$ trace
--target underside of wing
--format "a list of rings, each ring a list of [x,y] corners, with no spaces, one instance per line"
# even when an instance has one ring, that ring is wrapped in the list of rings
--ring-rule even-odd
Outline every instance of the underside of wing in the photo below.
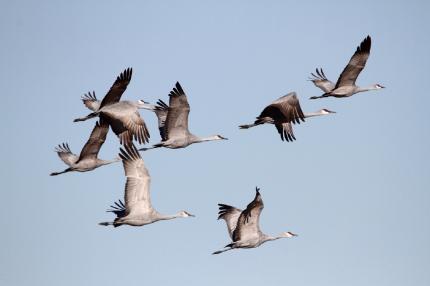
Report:
[[[288,122],[284,123],[274,124],[277,130],[281,137],[282,141],[292,142],[292,141],[296,140],[293,130],[292,124]]]
[[[97,98],[94,91],[92,92],[93,93],[89,92],[81,97],[81,99],[86,107],[91,110],[93,111],[97,111],[99,108],[101,103]]]
[[[163,101],[160,98],[157,102],[156,108],[154,112],[155,112],[158,120],[158,125],[159,131],[162,141],[166,141],[167,139],[166,122],[168,111],[169,106]]]
[[[314,73],[311,73],[311,76],[313,76],[308,79],[313,82],[313,84],[319,88],[326,93],[330,92],[331,91],[335,88],[335,84],[329,80],[328,80],[323,71],[322,68],[318,69],[317,67],[315,75]]]
[[[63,144],[59,144],[55,149],[55,151],[63,162],[69,166],[70,166],[75,163],[78,159],[78,156],[73,153],[72,152],[68,144],[69,143],[61,143]]]
[[[355,85],[355,82],[358,76],[365,66],[370,53],[371,45],[371,39],[368,35],[361,43],[357,48],[355,52],[351,58],[349,62],[340,75],[336,84],[336,88],[343,86],[351,86]]]
[[[235,229],[240,215],[242,211],[242,210],[239,209],[229,205],[222,204],[218,204],[219,208],[219,213],[218,219],[224,219],[227,225],[228,232],[231,238],[232,238],[233,232]]]

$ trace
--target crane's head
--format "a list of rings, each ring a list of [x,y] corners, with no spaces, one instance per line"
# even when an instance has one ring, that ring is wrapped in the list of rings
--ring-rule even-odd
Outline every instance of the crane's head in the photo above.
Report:
[[[138,100],[138,104],[141,105],[145,105],[150,103],[143,100]]]
[[[381,89],[386,87],[379,84],[374,84],[374,88],[377,89]]]
[[[281,234],[283,237],[290,238],[298,236],[298,235],[288,231],[289,232],[284,232]]]
[[[179,212],[179,216],[182,217],[195,217],[195,215],[189,213],[189,212],[183,210]]]
[[[320,112],[325,115],[326,114],[337,113],[334,111],[332,111],[324,108],[323,110],[322,108]]]
[[[229,139],[220,135],[216,135],[214,136],[216,140],[227,140]]]

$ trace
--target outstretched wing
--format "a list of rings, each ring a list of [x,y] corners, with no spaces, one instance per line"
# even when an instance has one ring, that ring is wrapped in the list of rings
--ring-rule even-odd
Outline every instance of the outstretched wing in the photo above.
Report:
[[[126,214],[126,209],[124,203],[121,201],[123,200],[118,200],[118,202],[114,202],[114,205],[112,205],[111,204],[110,209],[107,210],[107,212],[111,212],[115,214],[118,217],[116,218],[124,217]]]
[[[274,125],[277,129],[277,130],[281,137],[282,141],[292,142],[292,141],[296,140],[295,136],[294,135],[292,124],[288,122],[284,123],[280,123]]]
[[[135,146],[133,144],[129,146],[127,144],[125,147],[120,149],[119,155],[123,162],[124,171],[127,178],[124,197],[125,201],[125,208],[127,213],[135,211],[144,212],[152,209],[149,190],[150,186],[150,176],[144,164],[144,162]]]
[[[331,91],[335,88],[335,84],[329,80],[328,80],[323,71],[322,68],[318,69],[318,67],[316,70],[316,74],[312,73],[311,74],[312,77],[309,78],[309,80],[313,82],[313,84],[322,90],[326,93],[327,93]]]
[[[371,39],[368,35],[361,43],[357,48],[357,49],[351,58],[349,62],[340,75],[335,87],[336,88],[343,86],[350,86],[355,85],[355,82],[358,76],[365,66],[370,53],[371,45]]]
[[[169,106],[163,101],[159,99],[156,106],[154,111],[158,119],[158,126],[160,135],[162,139],[162,141],[166,141],[167,139],[166,122],[168,111]]]
[[[295,92],[292,92],[284,96],[283,96],[276,100],[264,109],[255,122],[255,123],[259,124],[259,120],[263,120],[263,118],[267,117],[272,118],[276,122],[286,122],[299,123],[300,125],[300,120],[304,122],[305,117],[301,108],[299,101]]]
[[[94,91],[92,92],[93,93],[89,92],[81,97],[81,99],[86,107],[91,110],[93,111],[97,111],[99,108],[101,103],[97,98]]]
[[[109,124],[101,119],[96,123],[96,124],[92,131],[90,137],[86,143],[81,151],[78,162],[84,159],[86,159],[91,158],[96,159],[100,149],[104,142],[105,142],[107,134],[109,130]]]
[[[245,240],[260,234],[261,232],[259,225],[259,220],[261,212],[264,206],[261,196],[259,192],[259,188],[256,188],[256,195],[254,199],[240,215],[238,221],[236,228],[233,233],[233,242],[241,240]]]
[[[131,79],[132,75],[132,68],[127,68],[119,75],[110,89],[101,102],[100,107],[101,109],[101,107],[115,103],[119,101],[122,95],[126,89]]]
[[[71,151],[69,146],[68,143],[61,143],[63,144],[59,144],[55,149],[55,151],[63,162],[69,166],[70,166],[78,160],[78,156]]]
[[[230,237],[232,238],[233,232],[235,229],[240,215],[242,211],[242,210],[239,209],[232,206],[227,205],[223,204],[218,204],[219,208],[219,213],[218,219],[224,219],[227,225],[228,232]]]
[[[174,88],[169,94],[169,104],[168,111],[166,119],[165,130],[167,134],[167,138],[178,136],[183,136],[189,134],[188,125],[188,116],[190,111],[190,107],[188,103],[187,98],[179,82],[177,82]]]

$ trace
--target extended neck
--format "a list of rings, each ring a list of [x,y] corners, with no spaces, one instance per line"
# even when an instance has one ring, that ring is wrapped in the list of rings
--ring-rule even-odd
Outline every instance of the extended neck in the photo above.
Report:
[[[102,165],[106,165],[120,161],[122,160],[120,158],[116,158],[113,160],[99,160],[100,164]]]
[[[372,90],[377,90],[378,88],[374,85],[368,85],[370,86],[362,87],[358,87],[357,92],[356,90],[357,94],[359,92],[364,92]]]
[[[159,216],[159,220],[169,220],[177,218],[182,217],[179,211],[178,213],[171,215],[164,215],[160,214]]]
[[[194,136],[192,140],[194,144],[195,143],[198,143],[210,141],[221,140],[217,135],[214,135],[210,136],[201,138],[196,136]]]
[[[290,232],[283,232],[277,236],[273,236],[265,235],[264,236],[262,243],[269,241],[271,241],[283,238],[290,238],[296,236],[298,236],[297,235]]]
[[[318,116],[327,115],[331,113],[322,112],[324,111],[320,110],[319,111],[313,112],[304,113],[305,118],[313,117]]]

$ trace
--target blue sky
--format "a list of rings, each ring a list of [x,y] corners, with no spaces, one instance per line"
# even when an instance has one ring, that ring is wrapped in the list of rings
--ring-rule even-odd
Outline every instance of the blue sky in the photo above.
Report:
[[[427,89],[430,42],[429,4],[423,1],[328,1],[316,3],[308,1],[74,1],[9,1],[2,4],[1,18],[0,72],[3,84],[2,141],[3,175],[0,248],[0,285],[216,285],[228,284],[268,285],[430,285],[430,245],[429,106],[430,102]],[[92,90],[102,98],[120,71],[133,66],[133,79],[122,99],[155,101],[159,98],[165,99],[176,81],[182,84],[191,105],[190,130],[197,135],[222,134],[231,140],[193,145],[183,150],[153,150],[142,154],[152,177],[152,202],[161,213],[172,213],[184,209],[196,214],[196,218],[162,222],[142,227],[104,228],[96,223],[114,218],[104,210],[114,201],[122,197],[125,180],[121,164],[109,165],[91,172],[49,177],[50,172],[66,168],[53,151],[57,143],[68,142],[75,153],[79,153],[95,122],[72,123],[73,118],[88,113],[80,101],[80,95]],[[261,218],[262,230],[270,235],[289,230],[299,234],[298,238],[268,243],[257,249],[232,251],[218,256],[209,255],[229,242],[224,222],[216,220],[218,202],[244,208],[254,196],[255,185],[260,187],[265,205]],[[388,87],[384,90],[359,94],[347,99],[307,100],[321,92],[305,79],[317,67],[323,67],[327,76],[335,81],[357,46],[369,34],[372,38],[371,56],[357,83],[363,85],[378,83]],[[266,104],[291,91],[297,91],[304,112],[327,108],[338,112],[334,115],[310,119],[295,128],[296,143],[282,143],[273,125],[239,131],[238,125],[252,121]],[[119,152],[119,142],[110,132],[100,154],[100,158],[111,159]],[[159,141],[154,114],[141,111],[151,131],[151,144]]]

